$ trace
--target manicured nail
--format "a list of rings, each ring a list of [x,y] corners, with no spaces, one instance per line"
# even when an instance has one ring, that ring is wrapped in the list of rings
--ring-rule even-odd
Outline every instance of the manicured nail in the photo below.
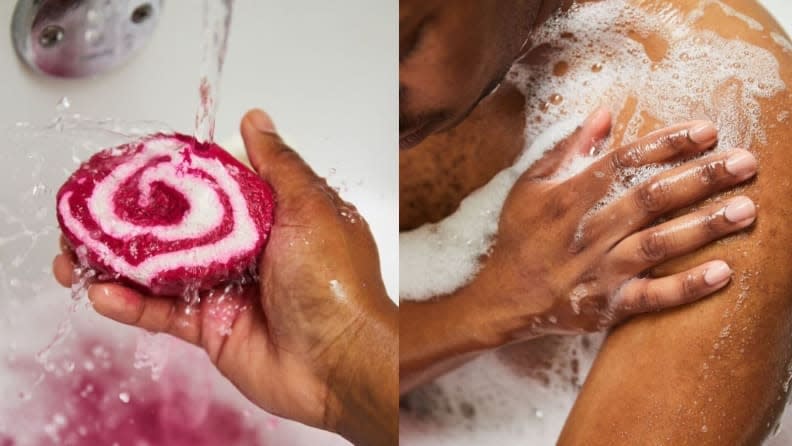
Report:
[[[756,172],[757,166],[757,160],[750,152],[741,149],[737,151],[729,157],[725,164],[726,170],[735,176],[740,177],[751,175]]]
[[[729,266],[725,262],[721,261],[717,261],[712,263],[706,271],[704,278],[707,285],[712,286],[718,285],[728,280],[731,276],[732,272]]]
[[[701,144],[710,143],[715,141],[717,137],[717,130],[711,122],[699,124],[690,129],[688,134],[691,141],[697,144]]]
[[[255,109],[249,112],[247,116],[250,122],[259,132],[266,133],[276,133],[275,127],[273,122],[269,115],[262,111],[263,110]]]
[[[751,222],[756,216],[756,207],[753,201],[746,197],[740,197],[731,201],[731,202],[726,208],[724,213],[727,220],[733,223],[738,223],[750,220]]]

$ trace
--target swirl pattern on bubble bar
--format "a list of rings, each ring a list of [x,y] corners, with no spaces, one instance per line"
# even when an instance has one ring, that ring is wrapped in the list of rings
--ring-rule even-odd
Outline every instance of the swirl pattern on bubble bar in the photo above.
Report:
[[[57,194],[57,216],[66,241],[89,266],[150,292],[162,295],[180,295],[189,290],[206,289],[244,276],[255,264],[266,242],[273,221],[274,199],[271,187],[250,170],[217,145],[199,143],[189,136],[156,134],[120,147],[106,149],[94,155],[74,172]]]

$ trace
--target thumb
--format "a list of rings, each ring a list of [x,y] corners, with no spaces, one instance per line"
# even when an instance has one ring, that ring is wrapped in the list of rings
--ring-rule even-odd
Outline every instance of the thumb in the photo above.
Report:
[[[588,155],[593,146],[607,136],[611,127],[611,114],[606,108],[602,107],[594,111],[572,134],[558,143],[539,160],[534,165],[529,172],[530,178],[545,178],[550,177],[568,165],[575,157]]]
[[[277,133],[273,122],[269,115],[257,108],[246,113],[240,127],[248,158],[253,168],[260,176],[271,184],[280,195],[291,189],[308,183],[318,178],[314,172],[296,152],[284,143]]]

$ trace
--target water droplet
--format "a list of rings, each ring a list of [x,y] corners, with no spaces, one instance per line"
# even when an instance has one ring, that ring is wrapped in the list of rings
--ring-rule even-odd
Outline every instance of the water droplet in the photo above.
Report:
[[[553,71],[554,75],[559,77],[564,75],[568,72],[569,68],[569,64],[565,61],[560,61],[554,66]]]
[[[120,401],[121,401],[126,404],[130,402],[130,394],[126,392],[120,392],[118,396]]]
[[[701,430],[701,432],[705,433],[708,432],[708,427],[706,425],[702,425]]]
[[[602,71],[603,67],[604,66],[600,63],[596,63],[592,66],[591,70],[596,73]]]
[[[63,96],[59,101],[56,106],[56,111],[59,112],[63,112],[67,111],[70,107],[71,106],[70,101],[67,96]]]
[[[54,415],[53,420],[56,426],[60,426],[61,427],[66,425],[67,423],[67,419],[61,414],[59,413]]]
[[[92,44],[94,44],[100,40],[102,35],[100,31],[93,29],[89,29],[85,31],[84,36],[86,42]]]
[[[47,186],[43,183],[40,182],[33,186],[32,192],[34,196],[38,196],[42,194],[47,191]]]

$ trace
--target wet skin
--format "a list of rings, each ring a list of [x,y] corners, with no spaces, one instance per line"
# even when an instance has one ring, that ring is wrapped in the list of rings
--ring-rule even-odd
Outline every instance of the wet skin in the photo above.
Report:
[[[713,258],[723,258],[738,272],[730,286],[712,298],[663,314],[641,317],[613,331],[601,351],[568,420],[560,441],[562,445],[607,445],[630,439],[659,439],[665,444],[684,445],[758,445],[771,429],[783,409],[789,391],[782,385],[789,380],[789,365],[792,360],[792,259],[789,255],[792,237],[787,230],[792,183],[788,180],[792,159],[788,146],[792,130],[788,124],[779,124],[776,118],[780,112],[792,108],[792,56],[766,37],[770,31],[783,34],[782,28],[754,1],[724,1],[737,10],[748,12],[764,26],[765,32],[756,31],[713,7],[696,26],[732,39],[737,38],[771,51],[780,64],[780,74],[788,89],[769,99],[760,101],[763,114],[760,125],[767,131],[767,144],[756,141],[751,150],[759,157],[760,173],[751,185],[726,195],[743,194],[753,198],[760,210],[758,220],[750,231],[658,269],[656,274],[667,274]],[[675,5],[688,10],[693,2],[676,0]],[[730,331],[722,336],[725,327]]]
[[[340,434],[356,445],[397,445],[398,389],[396,372],[398,320],[397,308],[388,297],[382,281],[376,245],[365,220],[280,139],[269,116],[260,111],[250,111],[242,121],[241,132],[252,168],[276,190],[277,210],[270,238],[258,266],[258,282],[239,292],[206,292],[194,311],[186,311],[183,299],[145,295],[116,283],[93,283],[87,293],[95,310],[107,318],[151,331],[166,333],[203,348],[215,366],[253,403],[272,414]],[[64,253],[56,256],[53,266],[56,279],[64,286],[71,286],[74,255],[63,245]],[[343,292],[329,285],[333,280]]]
[[[782,408],[786,395],[780,383],[787,382],[787,365],[792,357],[789,290],[791,261],[783,247],[792,241],[782,229],[787,219],[786,202],[792,187],[786,179],[792,160],[785,147],[790,131],[775,121],[779,112],[790,108],[791,97],[787,91],[761,103],[768,144],[756,143],[751,149],[760,159],[760,176],[746,187],[736,188],[712,202],[724,202],[738,195],[746,195],[756,202],[761,212],[753,229],[675,261],[666,262],[653,273],[660,278],[717,259],[724,259],[736,272],[735,281],[715,296],[681,308],[631,320],[614,331],[599,356],[565,428],[560,444],[620,444],[626,442],[659,441],[663,444],[755,444],[763,438]],[[461,125],[429,138],[414,149],[401,153],[401,227],[408,230],[425,222],[440,220],[454,210],[462,199],[512,162],[522,147],[524,97],[513,89],[503,88],[479,105]],[[728,39],[738,37],[754,45],[769,49],[781,64],[781,77],[787,85],[792,85],[792,59],[762,33],[712,7],[696,27],[712,29]],[[448,318],[463,321],[468,332],[486,332],[489,321],[485,311],[468,311],[459,305],[436,308]],[[501,339],[489,339],[477,345],[438,341],[429,350],[457,349],[461,353],[505,341]],[[405,311],[414,308],[416,314],[429,308],[420,304],[401,305],[402,366],[405,358]],[[764,13],[753,14],[768,31],[780,32],[780,28]],[[511,346],[500,356],[508,361],[509,349],[515,358],[532,348],[530,344]],[[756,6],[755,2],[725,1],[738,10],[749,11]],[[616,123],[625,123],[632,113],[628,110],[614,110]],[[431,337],[432,324],[423,328],[412,326],[425,341]],[[412,351],[416,364],[438,353]],[[688,10],[691,1],[676,0],[674,5]],[[748,298],[738,304],[742,287],[749,288]],[[720,340],[722,329],[729,323],[731,334]],[[453,323],[441,328],[453,334]],[[667,260],[661,251],[656,259]],[[456,364],[442,364],[444,370]]]

